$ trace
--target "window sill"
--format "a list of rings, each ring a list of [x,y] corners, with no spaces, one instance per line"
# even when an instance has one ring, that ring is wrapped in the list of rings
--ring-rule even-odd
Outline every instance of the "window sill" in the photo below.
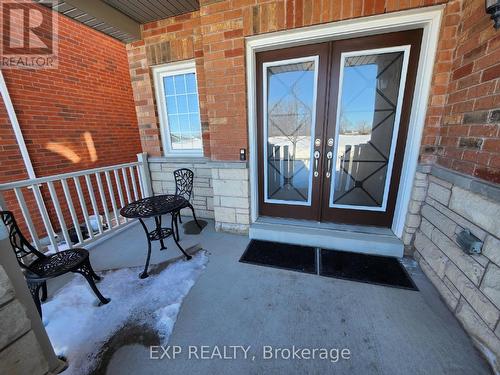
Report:
[[[210,160],[202,155],[199,154],[187,155],[171,154],[167,154],[160,157],[148,157],[148,161],[152,163],[162,163],[166,162],[173,163],[184,163],[182,162],[191,163],[206,163],[210,161]]]

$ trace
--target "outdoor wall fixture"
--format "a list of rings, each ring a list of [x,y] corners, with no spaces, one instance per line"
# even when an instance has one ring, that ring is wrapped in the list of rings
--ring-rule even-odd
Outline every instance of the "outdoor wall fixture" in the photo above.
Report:
[[[494,26],[496,30],[500,29],[500,0],[485,0],[486,2],[486,9],[487,13],[491,14],[491,19],[495,20],[494,21]]]
[[[483,243],[475,236],[471,233],[469,229],[463,229],[457,236],[457,242],[464,252],[468,254],[480,254],[482,247]]]

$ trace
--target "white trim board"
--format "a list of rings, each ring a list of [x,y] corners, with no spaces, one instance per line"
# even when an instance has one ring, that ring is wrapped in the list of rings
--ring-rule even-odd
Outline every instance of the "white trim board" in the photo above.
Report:
[[[396,236],[402,237],[407,212],[417,165],[427,106],[444,5],[435,6],[336,22],[248,37],[246,41],[246,60],[247,94],[250,170],[251,220],[252,224],[256,221],[258,216],[257,156],[256,81],[256,67],[255,54],[262,51],[330,40],[342,39],[391,32],[422,28],[423,32],[419,63],[415,84],[415,93],[413,99],[404,158],[392,229]]]
[[[184,61],[169,63],[152,67],[155,96],[156,96],[156,105],[159,118],[161,139],[165,157],[203,157],[203,147],[200,149],[180,149],[174,150],[172,147],[170,135],[170,127],[168,121],[167,110],[165,100],[165,89],[163,83],[163,78],[169,76],[173,76],[191,73],[195,73],[195,80],[198,102],[199,100],[199,95],[195,59]],[[200,136],[202,136],[201,121],[200,122]],[[198,117],[201,115],[198,112]]]
[[[8,90],[2,71],[0,69],[0,95],[2,96],[4,104],[16,138],[23,161],[25,165],[28,176],[28,178],[32,179],[37,178],[33,168],[31,159],[25,143],[22,131]]]

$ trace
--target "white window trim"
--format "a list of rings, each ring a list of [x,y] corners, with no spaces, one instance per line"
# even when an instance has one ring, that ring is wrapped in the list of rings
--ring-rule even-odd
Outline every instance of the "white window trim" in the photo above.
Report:
[[[155,89],[156,100],[160,126],[160,131],[164,153],[164,156],[169,157],[203,157],[203,147],[199,150],[174,150],[171,145],[170,130],[167,117],[167,112],[165,100],[165,95],[163,82],[163,78],[167,76],[194,73],[197,91],[198,91],[198,87],[195,60],[191,60],[185,61],[171,63],[153,67],[152,69]]]

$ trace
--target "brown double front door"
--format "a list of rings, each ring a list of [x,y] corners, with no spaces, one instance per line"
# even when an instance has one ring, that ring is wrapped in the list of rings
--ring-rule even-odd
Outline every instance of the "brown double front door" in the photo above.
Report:
[[[391,227],[392,223],[404,153],[422,34],[421,29],[401,32],[321,43],[257,53],[258,137],[259,214],[269,216]]]

